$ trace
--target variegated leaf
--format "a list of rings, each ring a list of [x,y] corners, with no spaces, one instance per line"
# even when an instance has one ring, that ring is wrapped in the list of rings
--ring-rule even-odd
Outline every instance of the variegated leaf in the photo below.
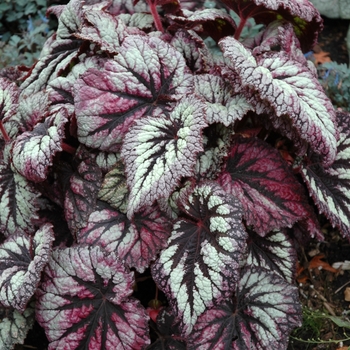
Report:
[[[29,330],[32,328],[35,320],[34,303],[32,303],[23,311],[25,312],[20,312],[14,309],[0,307],[0,349],[7,350],[14,349],[15,344],[24,344],[26,338]]]
[[[289,236],[282,231],[275,231],[268,233],[264,238],[250,230],[248,230],[249,237],[248,242],[248,249],[247,266],[256,266],[265,268],[265,269],[276,273],[283,277],[289,283],[293,283],[296,271],[297,261],[297,255],[294,242],[290,238]]]
[[[217,123],[221,123],[228,126],[241,119],[249,111],[254,109],[252,105],[247,101],[243,95],[235,95],[231,88],[224,81],[221,77],[210,74],[203,74],[201,75],[196,75],[194,80],[195,84],[195,92],[205,100],[206,108],[207,120],[209,124]]]
[[[198,317],[215,303],[229,296],[234,289],[239,275],[239,270],[244,262],[247,236],[241,220],[242,213],[239,201],[232,196],[224,192],[220,186],[213,182],[204,182],[195,188],[192,193],[182,193],[179,201],[186,218],[180,218],[175,221],[172,233],[168,241],[168,247],[161,251],[159,258],[152,267],[152,275],[161,290],[165,293],[176,316],[180,321],[183,335],[188,335],[197,321]]]
[[[112,170],[108,172],[105,176],[100,190],[98,194],[98,198],[110,204],[114,208],[118,210],[123,213],[126,213],[127,205],[128,201],[129,191],[126,183],[126,179],[122,162],[118,162]]]
[[[90,213],[94,211],[97,199],[98,192],[102,182],[102,172],[96,163],[93,155],[89,153],[89,151],[83,147],[80,147],[77,152],[76,159],[77,166],[69,181],[69,187],[66,192],[66,196],[64,202],[65,217],[70,229],[74,234],[77,230],[86,226]]]
[[[114,210],[110,207],[101,205],[98,209],[91,213],[86,227],[77,234],[79,244],[86,243],[92,246],[99,245],[106,249],[109,252],[113,252],[131,268],[135,268],[140,273],[144,272],[151,262],[156,256],[161,249],[166,247],[167,239],[170,234],[171,227],[169,219],[160,212],[156,206],[144,208],[140,213],[137,213],[131,221],[123,214]]]
[[[284,119],[287,118],[298,132],[301,138],[307,141],[315,151],[322,156],[325,165],[329,165],[335,160],[336,151],[335,110],[320,84],[308,67],[290,58],[288,54],[281,52],[271,52],[261,55],[258,60],[243,45],[233,38],[228,37],[220,41],[220,46],[227,60],[227,73],[232,72],[239,75],[243,89],[253,95],[257,96],[271,107],[276,115],[271,120],[276,128],[283,134],[284,130]]]
[[[337,116],[339,135],[339,139],[337,145],[337,155],[333,164],[329,167],[324,167],[317,156],[311,156],[310,160],[304,163],[301,169],[301,173],[311,195],[319,210],[329,219],[333,226],[337,226],[345,237],[350,237],[350,113],[337,111]]]
[[[22,133],[21,135],[17,137],[12,150],[13,154],[12,162],[17,171],[29,180],[35,182],[40,182],[45,180],[48,174],[49,168],[53,163],[53,159],[57,152],[62,151],[61,143],[65,135],[65,126],[68,120],[68,113],[66,107],[60,107],[54,111],[41,123],[37,123],[33,130]]]
[[[34,229],[32,222],[38,218],[37,213],[39,209],[38,201],[37,199],[40,194],[28,180],[21,175],[17,173],[15,169],[10,165],[8,160],[6,159],[0,160],[0,229],[5,236],[10,235],[20,230],[27,233],[32,233]]]
[[[56,249],[45,269],[45,278],[37,292],[36,317],[39,323],[43,327],[50,342],[49,350],[78,349],[119,349],[132,350],[145,348],[150,342],[148,334],[148,317],[140,302],[130,297],[134,281],[133,274],[128,271],[114,253],[108,253],[100,247],[75,246],[70,248]]]
[[[311,209],[301,184],[297,181],[287,163],[283,160],[278,151],[265,142],[254,138],[244,138],[239,136],[234,138],[234,142],[228,156],[226,167],[218,177],[218,181],[228,193],[230,193],[239,198],[244,209],[244,216],[248,225],[253,225],[256,232],[263,235],[272,230],[284,227],[290,227],[297,221],[307,217]]]
[[[91,6],[84,6],[83,15],[85,20],[79,31],[75,36],[81,39],[88,40],[97,44],[103,50],[113,54],[117,54],[119,50],[121,43],[127,35],[127,28],[123,21],[93,5]]]
[[[226,5],[240,16],[242,22],[245,23],[249,18],[253,17],[257,23],[262,23],[267,25],[277,19],[287,21],[291,23],[301,43],[303,51],[306,52],[316,43],[319,33],[323,27],[323,22],[320,14],[310,1],[298,0],[290,0],[286,2],[285,0],[247,0],[243,1],[222,0],[225,5]]]
[[[119,151],[123,138],[135,120],[145,115],[150,116],[165,112],[170,102],[180,100],[193,90],[192,79],[183,57],[180,53],[167,43],[156,37],[133,35],[126,38],[120,48],[119,53],[114,60],[108,60],[105,64],[103,69],[90,69],[75,83],[75,102],[79,141],[88,146],[111,152]]]
[[[8,120],[16,114],[18,105],[18,98],[19,94],[18,87],[16,84],[5,78],[0,77],[0,122]]]
[[[181,178],[188,176],[193,176],[198,153],[203,150],[202,143],[202,129],[207,126],[205,119],[205,113],[202,107],[202,100],[191,98],[184,98],[179,102],[170,113],[139,119],[126,135],[121,153],[125,163],[128,184],[130,191],[127,213],[130,218],[141,206],[150,205],[157,199],[163,197],[167,198],[180,182]]]
[[[293,328],[301,325],[301,307],[296,287],[287,283],[282,277],[268,270],[261,268],[248,266],[243,272],[236,291],[232,298],[206,311],[198,320],[190,337],[190,343],[189,350],[207,350],[211,349],[220,350],[232,349],[236,350],[249,349],[259,350],[274,349],[287,349],[289,335]]]
[[[28,235],[24,233],[11,235],[0,246],[0,303],[6,307],[12,307],[21,312],[24,311],[28,302],[34,294],[41,278],[41,273],[50,258],[52,243],[54,239],[54,235],[51,224],[45,224],[35,233],[34,237]]]

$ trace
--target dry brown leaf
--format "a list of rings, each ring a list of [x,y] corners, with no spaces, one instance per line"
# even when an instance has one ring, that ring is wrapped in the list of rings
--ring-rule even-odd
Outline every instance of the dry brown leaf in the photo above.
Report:
[[[347,287],[344,292],[344,298],[346,301],[350,301],[350,287]]]

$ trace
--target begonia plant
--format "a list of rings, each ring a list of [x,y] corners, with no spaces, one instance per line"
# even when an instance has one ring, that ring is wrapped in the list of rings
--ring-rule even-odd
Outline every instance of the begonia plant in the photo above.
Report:
[[[318,81],[316,70],[303,54],[313,46],[322,28],[322,19],[309,0],[225,0],[218,2],[163,0],[71,0],[68,4],[49,8],[48,13],[58,17],[58,30],[45,44],[38,62],[32,67],[7,68],[0,72],[0,300],[2,314],[0,329],[0,349],[10,349],[23,341],[36,320],[45,332],[51,349],[202,349],[286,349],[290,332],[301,323],[301,307],[294,279],[297,259],[295,236],[323,238],[318,219],[323,214],[345,237],[350,238],[350,119],[347,113],[335,110]],[[260,27],[246,36],[245,28],[252,20]],[[154,289],[154,296],[148,297],[148,288]]]

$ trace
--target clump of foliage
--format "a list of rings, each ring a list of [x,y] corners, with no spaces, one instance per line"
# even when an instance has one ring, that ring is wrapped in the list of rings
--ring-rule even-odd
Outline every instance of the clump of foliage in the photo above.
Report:
[[[308,1],[223,0],[224,8],[203,8],[198,2],[109,0],[101,2],[73,0],[65,6],[52,7],[48,11],[58,17],[58,31],[46,42],[38,62],[27,72],[21,67],[2,70],[0,82],[0,150],[0,229],[3,241],[0,246],[0,300],[4,316],[0,326],[0,347],[9,348],[23,341],[35,318],[47,334],[50,349],[79,348],[110,349],[286,349],[291,330],[300,325],[302,312],[294,280],[296,261],[294,236],[323,238],[315,212],[323,213],[346,237],[350,237],[349,115],[334,109],[318,81],[316,72],[303,55],[313,45],[322,26],[321,16]],[[144,278],[150,278],[165,295],[166,302],[137,300],[135,290]],[[240,41],[242,31],[250,17],[263,26],[256,36]],[[234,11],[240,19],[234,21],[229,11]],[[207,45],[209,36],[215,44]]]
[[[343,109],[344,110],[349,111],[350,107],[350,70],[347,64],[339,64],[335,62],[328,62],[322,64],[317,67],[319,79],[327,95],[335,106]]]
[[[21,64],[31,66],[39,56],[46,39],[54,33],[50,29],[49,20],[44,16],[47,7],[46,0],[21,0],[15,1],[9,0],[5,0],[0,3],[0,68],[11,65],[15,66]]]

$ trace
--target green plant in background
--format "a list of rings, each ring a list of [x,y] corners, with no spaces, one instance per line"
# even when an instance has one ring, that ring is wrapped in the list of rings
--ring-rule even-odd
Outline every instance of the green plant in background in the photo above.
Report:
[[[39,56],[41,50],[45,41],[53,33],[49,29],[49,20],[42,15],[46,12],[47,5],[46,0],[19,0],[15,1],[9,0],[5,0],[0,3],[0,69],[6,66],[23,65],[31,66]]]
[[[295,329],[291,334],[289,348],[291,350],[300,348],[294,346],[304,345],[306,350],[314,348],[315,344],[320,344],[327,345],[338,344],[341,342],[346,342],[350,341],[350,335],[346,334],[346,330],[350,330],[350,322],[346,317],[333,316],[323,310],[313,310],[303,305],[302,315],[303,313],[303,323],[301,327]],[[323,329],[329,326],[338,328],[337,334],[340,334],[339,330],[343,329],[343,339],[331,339],[325,340],[321,339],[321,334],[323,334]]]
[[[331,99],[334,106],[339,107],[345,110],[350,111],[350,70],[346,64],[339,64],[335,62],[327,62],[317,67],[318,75],[319,80],[329,98]]]

